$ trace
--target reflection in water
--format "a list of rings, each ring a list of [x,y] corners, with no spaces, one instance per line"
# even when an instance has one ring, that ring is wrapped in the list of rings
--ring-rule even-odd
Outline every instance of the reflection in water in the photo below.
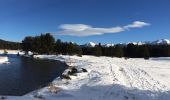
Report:
[[[13,56],[9,55],[9,64],[4,64],[0,65],[0,95],[23,95],[36,89],[42,87],[46,85],[54,79],[62,74],[62,73],[66,68],[67,67],[65,64],[58,61],[40,60],[32,59],[30,58]]]

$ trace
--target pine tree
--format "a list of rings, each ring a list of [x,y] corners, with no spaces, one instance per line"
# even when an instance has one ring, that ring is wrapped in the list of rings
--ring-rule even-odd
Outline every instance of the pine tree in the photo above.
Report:
[[[150,56],[148,47],[147,46],[143,46],[142,50],[144,51],[142,52],[143,54],[144,59],[149,59]]]
[[[22,42],[22,49],[27,53],[29,52],[27,51],[32,51],[33,47],[34,38],[29,36],[27,38],[26,36]]]
[[[117,45],[116,45],[114,49],[113,50],[113,55],[116,57],[123,57],[124,55],[124,53],[123,48]]]
[[[96,46],[93,48],[93,55],[98,56],[102,56],[102,49],[100,44]]]

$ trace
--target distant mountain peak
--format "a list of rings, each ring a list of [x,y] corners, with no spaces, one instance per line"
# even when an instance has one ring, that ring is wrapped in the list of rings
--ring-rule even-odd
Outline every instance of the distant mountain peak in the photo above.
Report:
[[[150,41],[140,42],[142,41],[134,42],[122,43],[116,44],[119,45],[126,45],[130,44],[139,45],[149,44],[150,45],[170,45],[170,40],[168,39],[160,39],[155,41]],[[89,42],[85,44],[82,46],[90,47],[94,47],[99,44],[94,42],[93,42]],[[115,45],[117,45],[112,43],[108,43],[106,44],[102,44],[103,47],[110,47]]]
[[[109,44],[105,44],[102,46],[107,47],[111,47],[115,45],[112,43],[107,43]]]
[[[143,42],[139,41],[140,42],[129,42],[126,44],[130,44],[139,45],[143,45],[147,43]]]
[[[170,40],[166,39],[161,39],[159,40],[158,40],[151,42],[151,44],[156,45],[160,45],[165,44],[166,45],[170,45]]]
[[[94,42],[89,42],[84,45],[90,47],[95,47],[97,44]]]

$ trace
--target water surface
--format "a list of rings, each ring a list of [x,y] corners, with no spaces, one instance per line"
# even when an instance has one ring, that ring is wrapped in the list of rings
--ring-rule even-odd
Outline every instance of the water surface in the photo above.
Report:
[[[67,67],[64,63],[57,61],[43,60],[39,60],[25,57],[21,57],[13,55],[8,55],[10,64],[0,64],[0,95],[23,95],[41,87],[45,86],[52,81],[57,77],[60,76]]]

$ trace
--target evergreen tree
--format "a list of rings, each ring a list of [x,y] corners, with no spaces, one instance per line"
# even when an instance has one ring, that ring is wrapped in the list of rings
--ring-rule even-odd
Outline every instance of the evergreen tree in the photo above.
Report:
[[[54,51],[56,54],[62,54],[62,43],[60,39],[59,39],[55,42]]]
[[[98,45],[96,45],[93,49],[93,55],[98,56],[102,56],[102,48],[100,44]]]
[[[123,48],[117,45],[116,45],[114,49],[113,50],[113,55],[116,57],[123,57],[124,55],[124,53]]]
[[[40,45],[41,49],[41,53],[49,54],[53,53],[54,46],[55,40],[53,36],[51,35],[49,34],[51,33],[47,33],[45,34],[41,34],[40,38],[41,40],[41,47]]]
[[[150,56],[148,47],[146,46],[141,46],[141,50],[140,54],[141,52],[141,57],[144,57],[144,59],[149,59]]]
[[[23,50],[27,53],[29,52],[27,51],[32,51],[33,47],[32,48],[33,44],[34,38],[29,36],[27,38],[26,36],[22,42],[22,50]]]
[[[103,47],[100,43],[94,47],[83,47],[71,42],[63,42],[60,40],[55,41],[54,37],[48,33],[46,34],[42,34],[39,36],[31,37],[29,36],[24,38],[24,39],[22,42],[22,50],[27,51],[25,52],[32,51],[33,53],[46,54],[64,54],[73,55],[77,55],[81,56],[82,54],[85,55],[103,56],[120,57],[124,57],[122,56],[129,57],[143,57],[147,59],[148,58],[151,56],[154,57],[169,57],[170,55],[170,45],[140,45],[128,44],[127,46],[121,45],[117,45],[109,47]],[[6,49],[11,48],[19,48],[20,46],[20,44],[19,43],[15,43],[0,41],[0,48]]]
[[[135,57],[136,53],[136,46],[133,44],[131,43],[127,45],[125,52],[125,56],[128,57]]]

